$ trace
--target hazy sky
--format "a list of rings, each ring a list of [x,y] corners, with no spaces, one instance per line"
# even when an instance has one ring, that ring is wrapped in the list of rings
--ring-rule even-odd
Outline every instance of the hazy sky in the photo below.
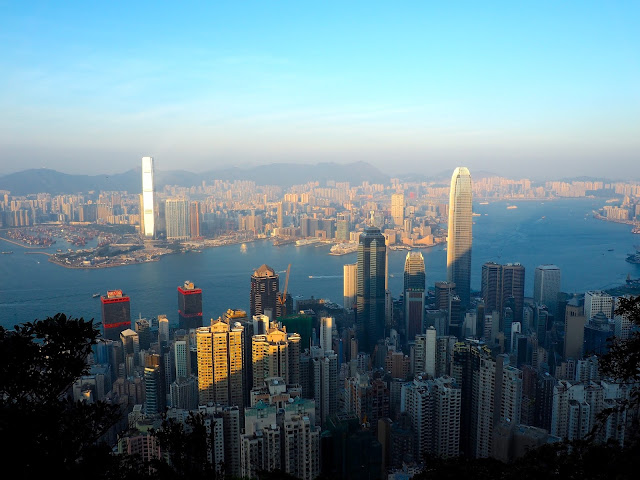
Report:
[[[142,155],[154,155],[159,169],[184,168],[195,172],[232,164],[242,166],[273,162],[368,161],[387,173],[438,172],[461,165],[511,176],[552,177],[574,174],[640,177],[640,2],[573,1],[489,2],[266,1],[262,2],[4,2],[0,0],[0,173],[45,166],[67,172],[112,173],[138,166]]]

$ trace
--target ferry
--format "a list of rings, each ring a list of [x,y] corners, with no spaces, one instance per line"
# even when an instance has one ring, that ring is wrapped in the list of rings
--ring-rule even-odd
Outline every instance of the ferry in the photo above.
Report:
[[[12,254],[15,252],[11,251],[3,251],[0,253],[5,254]]]
[[[100,297],[100,293],[95,293],[91,296],[94,298]]]
[[[515,205],[510,205],[506,208],[509,209],[516,209],[519,208]]]
[[[486,201],[483,202],[479,202],[480,205],[487,205],[490,203]]]

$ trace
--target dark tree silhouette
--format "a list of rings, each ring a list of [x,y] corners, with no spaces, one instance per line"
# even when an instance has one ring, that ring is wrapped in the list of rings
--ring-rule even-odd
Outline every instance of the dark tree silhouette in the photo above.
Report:
[[[109,461],[109,449],[99,442],[100,438],[120,417],[119,408],[102,402],[74,402],[69,392],[75,380],[88,372],[87,358],[100,332],[91,320],[68,318],[63,314],[58,314],[53,317],[16,326],[11,331],[0,326],[0,434],[3,457],[11,460],[21,478],[34,478],[39,475],[51,475],[57,473],[80,473],[87,466],[85,459],[90,457],[95,461],[99,458]]]

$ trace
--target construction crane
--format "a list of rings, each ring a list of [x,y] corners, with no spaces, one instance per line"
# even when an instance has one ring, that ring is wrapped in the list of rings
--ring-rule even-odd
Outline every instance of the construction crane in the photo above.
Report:
[[[290,270],[291,264],[288,264],[286,275],[284,291],[278,295],[278,303],[280,304],[281,308],[281,315],[282,317],[286,316],[286,304],[288,285]]]

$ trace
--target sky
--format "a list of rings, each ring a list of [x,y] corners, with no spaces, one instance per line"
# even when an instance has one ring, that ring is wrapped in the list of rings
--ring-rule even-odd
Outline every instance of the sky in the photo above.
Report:
[[[582,175],[615,178],[640,177],[640,2],[543,1],[529,2],[322,1],[168,2],[47,2],[0,1],[0,174],[44,166],[68,173],[96,174],[121,172],[139,166],[141,156],[154,156],[158,170],[182,169],[199,172],[232,165],[244,167],[275,162],[312,163],[366,161],[388,174],[437,173],[459,166],[515,177],[548,178]]]

